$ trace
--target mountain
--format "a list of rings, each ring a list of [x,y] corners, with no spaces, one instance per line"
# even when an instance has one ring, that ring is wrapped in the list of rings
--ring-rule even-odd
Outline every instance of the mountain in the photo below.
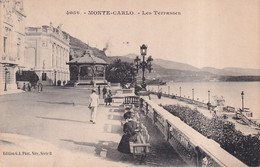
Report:
[[[260,69],[255,69],[239,68],[234,68],[230,67],[221,69],[218,69],[210,67],[205,67],[200,70],[202,71],[209,72],[213,74],[227,76],[260,76]]]
[[[176,62],[167,60],[159,59],[154,59],[153,63],[161,66],[162,67],[169,69],[175,69],[189,71],[200,71],[200,69],[190,65],[189,64],[181,63]]]
[[[167,60],[159,59],[154,59],[152,63],[152,67],[153,69],[151,73],[145,75],[147,79],[153,79],[155,78],[166,81],[175,81],[179,82],[192,81],[202,81],[219,80],[224,81],[235,80],[233,81],[243,80],[243,81],[248,79],[254,81],[260,78],[240,77],[231,77],[234,76],[260,76],[260,69],[255,69],[235,68],[227,67],[229,68],[218,69],[210,67],[205,67],[200,69],[191,65]],[[134,58],[135,60],[136,56],[142,57],[136,54],[128,54],[124,56],[106,56],[105,50],[100,50],[94,47],[92,47],[78,39],[70,35],[70,43],[71,47],[70,52],[70,57],[73,58],[77,57],[82,56],[85,50],[89,49],[93,51],[94,55],[104,60],[108,63],[112,63],[116,59],[120,59],[130,63],[134,63]],[[141,72],[139,72],[138,77],[141,78]]]
[[[165,81],[199,81],[203,81],[218,80],[222,81],[237,80],[246,81],[248,78],[250,82],[251,81],[257,80],[260,78],[240,77],[236,78],[231,76],[260,76],[260,70],[256,69],[231,68],[217,69],[218,68],[207,67],[201,68],[197,68],[188,64],[175,62],[173,61],[166,60],[160,59],[154,59],[152,63],[152,67],[153,69],[151,73],[146,75],[147,79],[151,79],[156,78],[161,79]],[[116,59],[120,59],[127,62],[133,63],[137,55],[135,54],[128,54],[124,56],[113,56],[109,58],[111,58],[111,62]],[[138,57],[141,58],[141,56]]]
[[[167,60],[159,59],[154,59],[152,63],[160,66],[167,69],[186,70],[184,71],[200,71],[200,69],[195,67],[188,64],[176,62]],[[136,54],[128,54],[124,56],[113,56],[113,58],[120,58],[122,61],[133,62],[133,61],[138,55],[141,60],[141,56]]]
[[[158,59],[154,59],[153,62],[154,65],[158,65],[166,69],[171,69],[188,71],[199,72],[206,72],[211,73],[215,75],[234,76],[260,76],[260,69],[239,68],[227,67],[228,68],[219,69],[211,67],[207,67],[201,68],[201,69],[185,63],[181,63],[168,60]],[[124,56],[116,56],[116,57],[129,62],[133,61],[138,55],[134,54],[128,54]],[[139,58],[141,58],[140,55]]]
[[[145,75],[146,79],[152,79],[156,78],[160,79],[164,81],[174,81],[178,82],[189,81],[207,81],[211,79],[216,78],[216,75],[210,73],[205,71],[201,71],[197,68],[189,65],[187,64],[179,63],[171,61],[168,61],[160,59],[154,59],[152,63],[152,69],[151,73],[148,74],[147,70],[146,69]],[[134,59],[139,55],[133,54],[127,54],[129,55],[121,56],[113,56],[109,57],[112,61],[116,59],[120,59],[127,62],[132,63],[134,62]],[[141,78],[141,71],[139,71],[138,77]],[[140,55],[139,58],[141,58]]]

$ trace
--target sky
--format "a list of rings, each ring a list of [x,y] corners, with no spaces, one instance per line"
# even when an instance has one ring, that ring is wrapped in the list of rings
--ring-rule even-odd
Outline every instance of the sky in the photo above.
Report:
[[[121,56],[131,53],[140,54],[140,46],[145,43],[148,47],[147,54],[155,58],[159,58],[189,64],[199,68],[206,67],[212,67],[219,68],[230,67],[251,68],[260,69],[260,0],[166,0],[63,0],[47,0],[43,1],[35,0],[23,0],[25,12],[27,16],[26,21],[26,26],[34,26],[49,25],[51,21],[55,27],[61,24],[62,30],[90,45],[97,48],[102,49],[108,46],[106,53],[109,56]],[[89,15],[84,13],[90,11],[132,11],[135,15]],[[168,12],[180,12],[180,15],[155,15],[153,11]],[[67,15],[66,11],[78,11],[82,14],[76,15]],[[153,13],[150,15],[142,15],[143,11]]]

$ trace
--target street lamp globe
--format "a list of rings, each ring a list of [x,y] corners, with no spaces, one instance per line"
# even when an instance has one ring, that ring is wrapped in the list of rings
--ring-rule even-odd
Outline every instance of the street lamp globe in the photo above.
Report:
[[[147,54],[147,47],[144,43],[140,48],[141,55],[144,56]]]
[[[242,90],[241,95],[242,96],[244,96],[244,92]]]

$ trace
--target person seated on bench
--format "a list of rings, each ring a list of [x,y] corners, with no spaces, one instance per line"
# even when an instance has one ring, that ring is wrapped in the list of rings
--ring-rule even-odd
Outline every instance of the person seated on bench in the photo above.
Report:
[[[130,150],[130,146],[129,142],[133,142],[137,141],[137,137],[138,135],[136,131],[138,129],[137,124],[137,122],[133,120],[134,115],[133,114],[132,112],[128,112],[124,114],[125,119],[126,117],[126,122],[123,127],[124,135],[122,137],[117,149],[119,152],[127,154],[131,154]]]
[[[132,116],[133,118],[132,119],[137,122],[138,125],[140,118],[140,116],[138,112],[132,109],[128,110],[126,110],[124,115],[123,116],[125,120],[127,119],[127,115],[130,114],[134,115]]]

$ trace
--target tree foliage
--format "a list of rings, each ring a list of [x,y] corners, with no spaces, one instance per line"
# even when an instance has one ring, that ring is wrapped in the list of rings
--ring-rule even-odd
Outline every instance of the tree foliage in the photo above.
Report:
[[[107,66],[106,71],[106,79],[108,82],[115,83],[119,83],[122,85],[126,84],[127,83],[133,83],[131,82],[135,81],[136,71],[132,63],[124,62],[120,60],[122,59],[116,59],[114,62]]]

